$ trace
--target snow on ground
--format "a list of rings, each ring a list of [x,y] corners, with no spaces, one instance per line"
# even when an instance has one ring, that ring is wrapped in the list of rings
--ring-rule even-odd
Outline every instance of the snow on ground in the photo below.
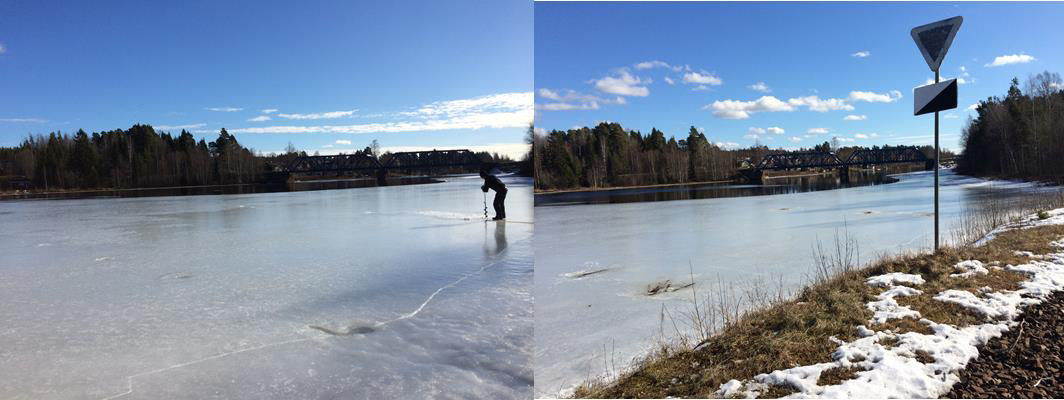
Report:
[[[877,296],[879,300],[867,303],[867,308],[875,313],[870,323],[884,323],[892,319],[899,319],[907,317],[920,318],[920,313],[906,306],[900,305],[894,298],[898,296],[914,296],[923,293],[919,290],[904,286],[894,286]]]
[[[1059,225],[1064,224],[1064,208],[1052,210],[1047,212],[1049,218],[1042,219],[1036,214],[1029,215],[1020,219],[1020,220],[995,229],[979,240],[973,244],[979,246],[985,244],[1003,232],[1016,229],[1025,229],[1039,226],[1052,225]]]
[[[924,279],[920,275],[900,273],[895,272],[871,277],[866,280],[866,283],[871,286],[878,287],[887,287],[892,286],[898,283],[907,283],[917,285],[925,283]]]
[[[963,272],[949,275],[950,277],[959,278],[966,278],[978,275],[985,275],[989,273],[989,271],[980,260],[967,260],[957,263],[954,268]]]
[[[1064,289],[1064,238],[1051,243],[1061,251],[1031,258],[1030,264],[1008,265],[1004,269],[1028,275],[1019,290],[994,292],[981,289],[982,297],[967,291],[945,290],[936,295],[934,299],[967,307],[987,316],[987,323],[960,328],[922,318],[920,322],[927,325],[933,334],[911,332],[896,334],[889,330],[875,331],[865,326],[857,327],[859,339],[849,342],[837,341],[840,345],[832,355],[832,362],[796,367],[758,375],[748,381],[733,380],[721,385],[716,394],[725,397],[739,396],[753,398],[773,385],[785,385],[799,390],[786,398],[936,398],[948,392],[959,379],[957,373],[978,355],[978,347],[1007,331],[1021,313],[1024,306],[1040,302],[1053,292]],[[867,306],[877,313],[872,322],[880,322],[908,314],[903,306],[898,306],[893,297],[917,294],[921,291],[897,283],[923,284],[923,279],[916,275],[892,273],[869,278],[866,283],[872,286],[889,287]],[[1029,217],[1009,228],[996,230],[991,235],[996,235],[1006,230],[1053,224],[1064,224],[1064,209],[1049,211],[1050,218]],[[817,381],[823,372],[835,368],[863,368],[854,378],[835,385],[819,386]],[[956,264],[956,268],[965,272],[950,276],[963,277],[989,273],[981,262],[970,260]],[[931,362],[921,362],[917,356],[930,356]],[[890,346],[881,344],[887,339],[897,342]]]

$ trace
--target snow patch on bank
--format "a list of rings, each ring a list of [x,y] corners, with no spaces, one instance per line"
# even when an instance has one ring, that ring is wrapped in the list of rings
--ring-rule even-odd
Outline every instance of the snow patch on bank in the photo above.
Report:
[[[974,245],[979,246],[986,244],[1000,234],[1007,231],[1017,229],[1026,229],[1040,226],[1053,225],[1064,225],[1064,208],[1047,211],[1048,218],[1042,219],[1036,214],[1026,216],[1015,222],[996,228],[981,239],[975,242]]]
[[[963,272],[954,274],[950,274],[950,277],[959,278],[966,278],[978,275],[987,275],[989,271],[980,260],[965,260],[954,265],[954,268]]]
[[[887,330],[875,331],[863,325],[856,328],[859,338],[850,342],[837,341],[839,345],[829,362],[791,368],[758,375],[747,381],[732,380],[721,385],[716,394],[723,397],[756,397],[773,385],[790,387],[798,391],[785,398],[936,398],[946,393],[959,381],[958,372],[979,355],[978,347],[999,336],[1013,325],[1025,306],[1041,302],[1052,292],[1064,289],[1064,238],[1051,243],[1061,251],[1034,258],[1027,264],[1005,266],[1005,270],[1026,274],[1027,278],[1016,291],[998,291],[980,290],[980,296],[968,291],[946,290],[937,294],[934,299],[967,307],[987,316],[989,322],[960,328],[922,318],[918,321],[928,326],[933,333],[927,334],[912,332],[897,334]],[[896,283],[923,284],[924,280],[919,275],[893,273],[870,277],[865,283],[877,287],[887,287],[876,300],[868,303],[868,308],[876,312],[873,323],[903,315],[918,318],[920,314],[908,315],[893,297],[920,294],[919,290]],[[834,368],[861,368],[854,378],[835,385],[818,386],[817,382],[823,372]],[[1064,224],[1064,208],[1050,211],[1050,218],[1029,217],[1008,229],[1017,229],[1053,224]],[[967,276],[989,273],[981,262],[969,259],[955,266],[964,272],[950,276]],[[993,234],[999,234],[1007,229],[1000,229]]]
[[[900,273],[896,272],[870,277],[866,280],[866,284],[876,287],[888,287],[893,286],[899,283],[906,283],[915,285],[919,285],[925,283],[924,279],[920,275]]]
[[[904,286],[894,286],[878,295],[878,300],[867,303],[867,308],[875,313],[869,324],[879,324],[884,323],[892,319],[899,319],[907,317],[920,318],[920,313],[906,306],[900,305],[894,298],[898,296],[913,296],[921,294],[922,291],[912,288]]]

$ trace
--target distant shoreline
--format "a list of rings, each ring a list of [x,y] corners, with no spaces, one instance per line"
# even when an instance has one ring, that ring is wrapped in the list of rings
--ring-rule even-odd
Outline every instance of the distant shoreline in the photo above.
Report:
[[[706,184],[736,183],[737,181],[733,179],[731,180],[701,181],[695,182],[660,184],[646,185],[624,186],[618,186],[595,188],[586,188],[586,187],[570,189],[550,190],[535,189],[534,195],[545,195],[569,193],[580,192],[595,192],[619,190],[629,189],[650,188]]]
[[[341,182],[376,182],[371,178],[356,178],[352,179],[327,179],[305,180],[282,183],[244,183],[205,185],[195,185],[116,189],[112,188],[58,190],[14,192],[0,192],[0,201],[38,199],[66,199],[101,198],[157,197],[189,195],[213,195],[259,193],[293,192],[378,187],[373,185],[344,187],[329,187],[314,189],[292,190],[290,185],[295,184],[311,185],[318,184],[327,184]],[[153,191],[186,191],[220,189],[251,188],[265,188],[284,185],[285,190],[237,191],[233,193],[216,192],[191,194],[169,193],[153,195],[125,196],[120,194],[143,193]],[[391,184],[384,186],[392,186],[439,183],[443,181],[432,177],[397,177],[389,179]]]

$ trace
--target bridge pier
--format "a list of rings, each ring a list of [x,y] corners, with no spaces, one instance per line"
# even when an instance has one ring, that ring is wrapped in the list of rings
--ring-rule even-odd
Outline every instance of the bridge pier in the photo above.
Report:
[[[751,168],[749,169],[740,169],[739,172],[747,182],[755,184],[763,184],[764,171],[760,169]]]
[[[837,169],[840,180],[843,183],[849,183],[850,179],[850,171],[849,166],[842,166]]]
[[[376,177],[377,185],[380,186],[386,186],[387,184],[387,170],[382,168],[383,169],[379,169],[376,173]]]

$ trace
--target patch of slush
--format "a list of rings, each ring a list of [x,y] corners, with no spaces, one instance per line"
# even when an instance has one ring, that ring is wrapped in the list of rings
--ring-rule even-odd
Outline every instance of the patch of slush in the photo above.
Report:
[[[932,334],[913,332],[898,334],[888,331],[873,331],[864,326],[857,327],[859,339],[849,342],[842,342],[832,355],[834,361],[791,368],[758,375],[747,381],[732,380],[721,385],[716,393],[720,396],[753,398],[762,393],[772,384],[790,387],[798,391],[784,398],[937,398],[948,392],[959,380],[958,372],[964,369],[968,362],[979,355],[979,347],[1013,327],[1024,306],[1041,302],[1052,292],[1064,289],[1064,251],[1047,254],[1044,260],[1035,260],[1028,264],[1006,267],[1006,269],[1026,274],[1028,279],[1022,282],[1020,290],[992,292],[983,290],[984,298],[967,291],[945,290],[934,297],[938,300],[960,304],[999,320],[960,328],[947,324],[938,323],[924,318],[919,321],[931,328]],[[856,367],[862,369],[854,378],[835,385],[818,385],[817,381],[822,373],[830,369]],[[926,353],[934,360],[924,364],[917,360],[918,352]],[[884,339],[892,339],[897,342],[888,347],[879,343]],[[1055,247],[1064,248],[1064,239],[1052,242]],[[1052,211],[1054,216],[1064,216],[1064,208]],[[883,293],[895,291],[900,287],[894,286]],[[1064,218],[1059,218],[1057,223],[1064,224]]]

